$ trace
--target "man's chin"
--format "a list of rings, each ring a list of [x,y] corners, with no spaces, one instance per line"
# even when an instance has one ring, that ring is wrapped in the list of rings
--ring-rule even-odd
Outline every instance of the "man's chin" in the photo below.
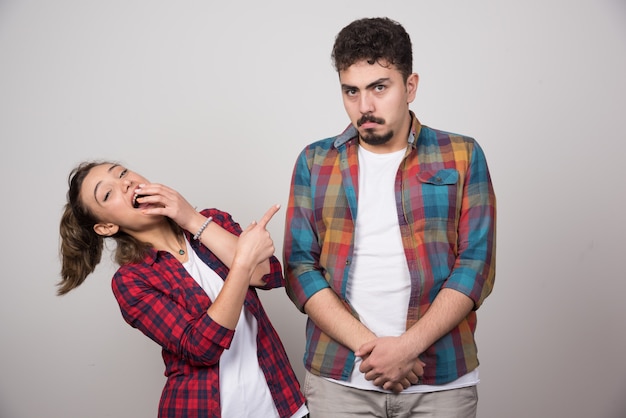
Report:
[[[370,129],[360,134],[360,140],[371,146],[376,146],[385,144],[391,140],[393,136],[393,132],[389,132],[383,135],[371,133]]]

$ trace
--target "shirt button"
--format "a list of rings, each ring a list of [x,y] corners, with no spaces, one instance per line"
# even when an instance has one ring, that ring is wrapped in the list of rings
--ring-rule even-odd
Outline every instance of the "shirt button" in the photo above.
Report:
[[[351,260],[347,259],[345,264],[348,265],[350,265],[350,261]]]

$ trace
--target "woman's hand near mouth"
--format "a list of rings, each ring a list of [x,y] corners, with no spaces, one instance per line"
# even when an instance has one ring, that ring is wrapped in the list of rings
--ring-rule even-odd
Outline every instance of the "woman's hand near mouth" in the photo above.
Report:
[[[145,215],[156,215],[167,216],[175,222],[182,228],[192,233],[200,227],[206,218],[199,213],[185,198],[172,188],[158,183],[151,183],[149,184],[140,184],[135,191],[136,197],[134,206],[140,208]]]

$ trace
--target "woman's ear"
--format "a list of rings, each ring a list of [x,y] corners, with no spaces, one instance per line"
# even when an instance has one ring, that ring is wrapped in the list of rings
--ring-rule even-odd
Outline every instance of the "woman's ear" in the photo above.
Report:
[[[115,235],[119,230],[119,225],[118,225],[111,223],[98,223],[93,226],[94,231],[99,235],[103,236],[108,237]]]

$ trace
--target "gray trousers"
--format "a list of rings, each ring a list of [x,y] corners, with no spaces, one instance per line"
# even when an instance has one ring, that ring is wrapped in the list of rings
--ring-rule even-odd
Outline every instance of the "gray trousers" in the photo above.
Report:
[[[449,418],[476,418],[478,396],[476,385],[464,388],[427,393],[403,394],[395,394],[357,389],[338,384],[312,374],[307,371],[303,388],[311,418],[343,418],[366,417],[395,418],[424,417]]]

